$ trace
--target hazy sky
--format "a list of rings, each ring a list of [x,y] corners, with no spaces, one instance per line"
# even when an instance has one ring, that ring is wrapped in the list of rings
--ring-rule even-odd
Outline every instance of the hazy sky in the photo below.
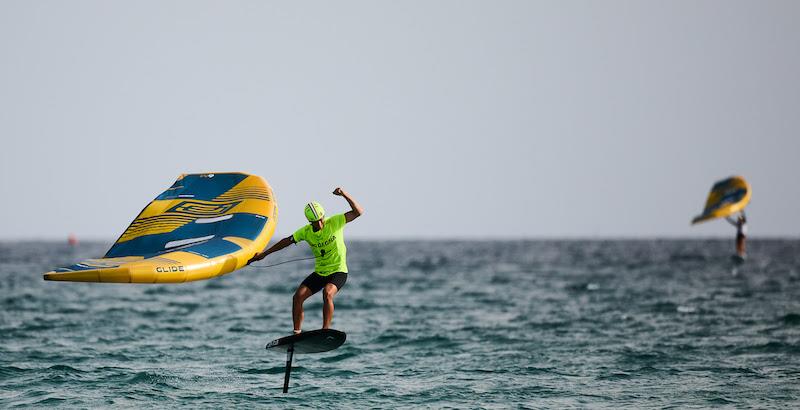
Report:
[[[339,184],[362,203],[367,213],[348,229],[348,237],[390,238],[668,236],[734,235],[733,229],[721,220],[690,228],[714,180],[741,173],[754,185],[749,213],[751,235],[799,235],[800,225],[796,212],[800,199],[800,1],[448,1],[278,2],[256,1],[4,1],[0,1],[0,137],[1,167],[0,238],[65,238],[70,231],[83,238],[115,239],[143,207],[184,172],[243,171],[264,176],[273,187],[281,211],[276,235],[287,235],[304,223],[302,208],[306,200],[319,199],[330,213],[347,209],[344,201],[329,194]]]

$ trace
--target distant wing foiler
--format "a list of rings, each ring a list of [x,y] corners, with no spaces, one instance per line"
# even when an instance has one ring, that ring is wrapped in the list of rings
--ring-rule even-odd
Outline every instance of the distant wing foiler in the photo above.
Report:
[[[273,234],[277,221],[277,208],[270,185],[259,176],[242,173],[182,174],[172,186],[147,205],[102,258],[86,260],[70,266],[59,268],[44,274],[44,280],[91,282],[144,283],[177,283],[207,279],[225,274],[243,267],[252,256],[264,248]]]
[[[750,200],[751,196],[751,188],[745,179],[740,176],[735,176],[716,182],[713,186],[706,202],[704,211],[692,220],[692,224],[698,223],[717,218],[726,217],[743,210]]]

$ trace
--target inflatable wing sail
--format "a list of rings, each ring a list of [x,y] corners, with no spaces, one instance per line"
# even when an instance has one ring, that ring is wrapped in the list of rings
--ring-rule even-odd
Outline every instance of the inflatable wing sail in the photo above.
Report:
[[[44,280],[94,282],[139,283],[176,283],[206,279],[222,275],[243,267],[252,256],[267,245],[277,224],[277,207],[270,187],[262,177],[240,173],[209,173],[205,174],[184,174],[168,189],[147,205],[102,258],[86,260],[70,266],[59,268],[44,274]]]
[[[717,218],[726,217],[743,210],[749,202],[751,195],[751,189],[749,184],[740,176],[735,176],[716,182],[713,186],[706,202],[704,211],[692,220],[692,224],[698,223]]]

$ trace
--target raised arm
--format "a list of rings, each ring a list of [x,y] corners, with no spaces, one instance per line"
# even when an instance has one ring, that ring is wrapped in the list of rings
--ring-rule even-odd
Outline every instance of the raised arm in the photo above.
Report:
[[[363,208],[345,191],[341,187],[337,187],[333,192],[334,195],[341,196],[347,201],[351,208],[351,210],[345,213],[345,217],[347,224],[363,214]]]
[[[270,254],[278,251],[283,249],[288,246],[295,243],[294,238],[291,234],[290,236],[282,239],[264,251],[255,254],[247,263],[248,265],[253,262],[261,260]]]

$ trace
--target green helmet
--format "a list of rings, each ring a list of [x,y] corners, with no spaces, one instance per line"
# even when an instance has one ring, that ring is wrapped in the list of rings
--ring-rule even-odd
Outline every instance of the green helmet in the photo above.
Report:
[[[306,217],[309,222],[315,222],[323,219],[325,213],[323,208],[317,201],[312,201],[305,206],[304,212]]]

